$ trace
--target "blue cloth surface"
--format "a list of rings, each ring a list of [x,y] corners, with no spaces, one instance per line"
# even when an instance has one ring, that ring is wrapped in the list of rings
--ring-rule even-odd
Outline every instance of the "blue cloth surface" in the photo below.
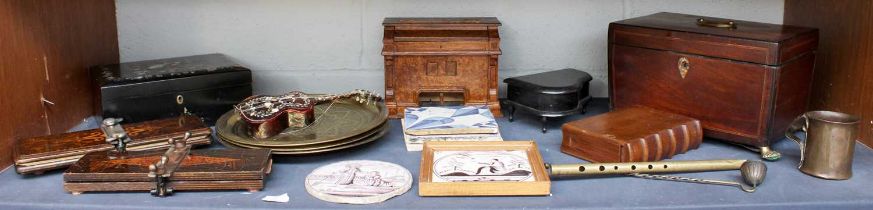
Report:
[[[859,143],[856,148],[853,179],[843,181],[828,181],[806,175],[795,169],[799,158],[798,147],[788,140],[781,141],[773,146],[784,155],[781,160],[767,163],[769,170],[765,181],[756,193],[745,193],[733,187],[650,180],[628,177],[552,179],[551,196],[518,197],[419,197],[417,188],[420,152],[407,152],[404,146],[399,120],[390,120],[391,131],[381,140],[356,148],[327,154],[297,157],[276,156],[273,171],[266,181],[266,187],[263,191],[252,193],[236,191],[201,192],[181,191],[167,198],[153,197],[146,192],[112,193],[87,193],[75,196],[64,191],[62,185],[62,171],[55,171],[37,176],[22,176],[9,169],[0,174],[0,209],[288,209],[344,208],[417,209],[479,209],[488,208],[511,209],[625,209],[629,208],[652,209],[702,208],[719,209],[746,207],[773,209],[819,209],[833,207],[844,209],[873,209],[873,151]],[[365,205],[338,204],[321,201],[307,194],[303,186],[304,176],[317,167],[337,161],[358,159],[379,160],[400,164],[410,170],[415,178],[414,186],[406,193],[382,203]],[[588,114],[550,119],[547,134],[540,133],[538,118],[523,112],[516,113],[516,120],[511,123],[504,118],[498,119],[503,138],[509,140],[536,140],[545,161],[551,163],[570,163],[585,162],[558,151],[561,140],[560,125],[565,122],[607,111],[606,100],[598,99],[592,103]],[[758,154],[736,146],[707,139],[700,148],[676,156],[671,160],[733,159],[759,159]],[[739,170],[701,173],[681,174],[690,177],[740,181]],[[262,196],[279,195],[287,192],[291,198],[289,203],[270,203],[261,201]],[[210,149],[221,149],[220,145],[212,145]]]

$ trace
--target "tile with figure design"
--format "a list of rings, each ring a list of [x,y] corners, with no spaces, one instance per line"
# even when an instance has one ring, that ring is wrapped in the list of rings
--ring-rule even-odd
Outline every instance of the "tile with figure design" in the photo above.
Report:
[[[492,182],[496,181],[527,182],[534,181],[530,161],[525,150],[503,150],[501,151],[435,151],[433,155],[433,169],[432,182]]]

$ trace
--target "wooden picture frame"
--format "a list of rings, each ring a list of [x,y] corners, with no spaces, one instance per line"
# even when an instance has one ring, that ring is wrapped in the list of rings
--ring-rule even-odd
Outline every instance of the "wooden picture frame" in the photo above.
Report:
[[[510,196],[533,195],[550,195],[550,180],[545,168],[544,162],[534,141],[501,141],[499,142],[425,142],[422,152],[419,180],[419,196]],[[480,181],[471,181],[467,180],[457,181],[440,181],[434,180],[435,173],[434,169],[435,153],[444,151],[451,152],[457,151],[462,152],[467,151],[478,152],[513,152],[526,154],[530,172],[527,178],[523,181],[502,181],[498,180]]]

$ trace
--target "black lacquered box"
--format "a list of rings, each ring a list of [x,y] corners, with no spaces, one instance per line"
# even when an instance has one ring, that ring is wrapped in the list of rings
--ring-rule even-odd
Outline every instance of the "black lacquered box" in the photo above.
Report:
[[[588,73],[574,69],[564,69],[547,72],[504,79],[508,86],[507,100],[506,100],[509,110],[509,121],[513,120],[515,111],[519,109],[532,113],[540,117],[543,125],[542,131],[546,132],[545,124],[548,117],[560,117],[584,112],[585,107],[592,97],[589,94],[589,84],[592,78]]]
[[[252,94],[252,82],[251,71],[221,54],[209,54],[192,56],[133,62],[93,67],[91,72],[95,82],[95,88],[97,92],[96,113],[101,113],[104,118],[108,117],[123,118],[126,123],[144,121],[177,116],[186,112],[202,117],[207,124],[211,125],[224,113],[232,109],[234,105]]]

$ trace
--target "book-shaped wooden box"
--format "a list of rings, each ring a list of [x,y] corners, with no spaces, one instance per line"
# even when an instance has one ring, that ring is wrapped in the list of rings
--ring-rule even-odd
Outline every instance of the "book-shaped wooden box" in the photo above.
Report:
[[[422,154],[419,183],[419,196],[508,196],[531,195],[550,195],[550,181],[543,162],[535,143],[531,141],[501,141],[497,142],[425,142]]]
[[[106,141],[106,133],[99,128],[76,132],[22,139],[16,143],[13,154],[14,164],[18,173],[22,174],[41,173],[48,170],[64,168],[74,163],[85,154],[92,152],[114,150],[116,147]],[[131,141],[126,143],[126,149],[130,151],[163,150],[169,146],[166,142],[168,138],[182,138],[186,132],[192,133],[187,142],[190,145],[201,145],[210,144],[211,131],[199,118],[192,116],[184,116],[177,118],[171,118],[123,125],[123,130]]]
[[[65,190],[74,194],[93,191],[148,191],[157,196],[166,196],[177,190],[242,190],[257,191],[263,188],[265,176],[270,172],[272,163],[269,149],[233,149],[211,150],[190,150],[191,146],[185,144],[183,140],[175,141],[171,140],[171,147],[165,151],[139,151],[120,153],[113,151],[92,152],[86,155],[73,165],[63,174],[64,186]]]
[[[680,115],[644,107],[631,107],[629,108],[619,109],[606,113],[567,123],[562,126],[563,137],[561,151],[567,154],[593,162],[641,162],[662,160],[698,147],[702,140],[703,133],[698,120]]]

